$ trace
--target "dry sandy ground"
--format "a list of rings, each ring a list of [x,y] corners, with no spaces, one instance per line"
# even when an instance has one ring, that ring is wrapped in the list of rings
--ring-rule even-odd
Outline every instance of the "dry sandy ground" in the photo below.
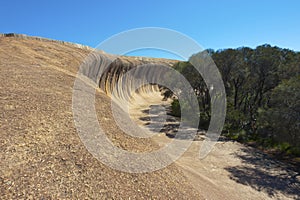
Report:
[[[151,173],[137,174],[126,173],[114,170],[101,163],[90,154],[80,140],[75,128],[72,112],[72,89],[78,66],[90,51],[67,44],[50,41],[43,41],[27,38],[0,37],[0,161],[0,187],[1,199],[298,199],[300,189],[299,178],[291,167],[271,159],[266,155],[237,143],[226,141],[220,141],[208,157],[203,160],[197,160],[197,154],[202,141],[195,141],[189,150],[175,163],[163,169]],[[152,139],[136,139],[125,134],[114,124],[110,108],[110,99],[103,93],[98,91],[96,97],[96,108],[99,121],[107,132],[108,136],[115,145],[127,150],[138,151],[143,151],[159,147],[170,141],[164,132],[173,132],[169,127]],[[162,104],[160,94],[148,94],[148,96],[137,98],[138,103],[131,108],[132,117],[142,124],[148,123],[146,110],[152,105]],[[170,123],[172,128],[176,127],[176,122],[172,119]]]
[[[81,141],[75,128],[72,110],[72,94],[75,76],[80,64],[89,52],[89,50],[66,44],[29,38],[0,37],[0,164],[0,189],[1,199],[179,199],[203,199],[200,193],[188,181],[180,170],[174,164],[166,168],[151,173],[133,174],[118,171],[110,168],[100,162],[89,153]],[[126,136],[113,122],[110,107],[110,100],[105,94],[98,91],[96,97],[96,109],[99,121],[107,132],[108,137],[119,147],[129,150],[142,151],[156,145],[149,140],[140,140]]]
[[[231,141],[227,141],[223,138],[215,145],[213,151],[203,160],[198,159],[200,147],[203,143],[204,135],[200,135],[192,144],[188,150],[176,161],[176,165],[179,166],[191,183],[202,195],[206,199],[226,199],[230,200],[234,199],[238,200],[243,199],[300,199],[300,175],[294,167],[284,163],[275,160],[263,153],[253,148],[245,146],[237,142]],[[157,93],[151,94],[144,94],[144,98],[140,97],[137,104],[133,104],[131,110],[131,116],[135,119],[136,123],[142,126],[150,126],[149,112],[153,105],[163,105],[167,108],[169,102],[161,101],[162,97]],[[169,115],[167,122],[162,130],[152,139],[162,147],[173,140],[165,135],[167,133],[171,135],[175,127],[174,120],[176,120],[178,125],[178,120]],[[150,112],[152,118],[154,112]],[[155,120],[151,123],[158,123]]]

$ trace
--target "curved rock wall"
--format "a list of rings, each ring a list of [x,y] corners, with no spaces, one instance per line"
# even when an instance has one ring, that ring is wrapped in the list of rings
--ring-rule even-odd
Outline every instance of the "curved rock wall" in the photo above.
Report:
[[[142,93],[156,92],[160,91],[161,86],[155,84],[155,80],[158,80],[157,76],[161,76],[165,75],[164,69],[157,69],[161,66],[169,67],[175,64],[177,61],[173,60],[161,59],[138,57],[133,57],[117,56],[108,54],[98,51],[94,51],[87,57],[80,67],[80,74],[81,74],[87,77],[100,87],[107,95],[112,96],[118,99],[122,99],[127,101],[130,100],[131,95],[133,92]],[[137,81],[144,81],[145,84],[139,82],[139,86],[137,86]],[[130,71],[131,76],[125,75]],[[148,83],[152,82],[152,84],[147,84]],[[143,69],[139,68],[143,66]],[[152,68],[156,66],[156,69]]]

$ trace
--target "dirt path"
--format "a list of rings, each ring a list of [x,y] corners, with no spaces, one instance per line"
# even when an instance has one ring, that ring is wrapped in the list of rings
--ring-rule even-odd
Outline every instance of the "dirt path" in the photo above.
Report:
[[[201,160],[198,158],[200,146],[203,142],[200,136],[200,141],[194,141],[190,147],[181,158],[176,161],[177,166],[179,166],[193,186],[207,199],[226,199],[230,200],[234,199],[238,200],[243,199],[300,199],[300,177],[292,167],[278,161],[274,160],[267,155],[250,147],[247,147],[237,142],[227,141],[223,138],[224,141],[219,141],[215,146],[213,150],[205,159]],[[139,98],[139,108],[132,107],[131,112],[137,123],[143,126],[147,125],[149,128],[150,120],[148,115],[149,111],[153,105],[167,105],[169,102],[162,102],[160,96],[154,93],[150,99],[151,94],[147,94],[144,99]],[[153,138],[161,147],[173,140],[165,135],[172,134],[171,128],[165,128]],[[170,123],[176,128],[174,125],[175,118],[168,116],[169,121],[165,127],[170,127]],[[201,136],[203,141],[205,136]]]

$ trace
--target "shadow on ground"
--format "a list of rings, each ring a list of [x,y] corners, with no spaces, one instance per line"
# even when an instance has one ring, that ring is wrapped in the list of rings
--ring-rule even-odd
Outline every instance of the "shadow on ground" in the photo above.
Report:
[[[146,126],[150,131],[164,133],[167,137],[171,138],[175,138],[175,137],[178,132],[178,131],[180,124],[180,118],[172,116],[170,113],[170,107],[168,106],[162,106],[166,108],[165,109],[165,110],[156,109],[156,105],[152,105],[147,109],[142,110],[143,113],[148,115],[147,116],[141,117],[140,116],[139,120],[143,121]],[[205,135],[204,131],[198,131],[196,135],[193,139],[195,141],[204,140],[204,135]],[[192,138],[189,134],[185,134],[183,135],[177,135],[176,139],[189,140]],[[165,119],[161,119],[164,118],[161,116],[165,116]],[[150,109],[152,109],[151,113],[150,115]]]
[[[242,165],[240,166],[229,167],[225,168],[230,174],[230,178],[241,184],[250,186],[256,190],[265,192],[271,197],[275,197],[278,192],[288,196],[292,196],[292,198],[300,199],[300,175],[299,170],[295,167],[282,162],[273,160],[274,159],[264,153],[258,151],[250,147],[243,147],[240,152],[234,154],[242,161]]]
[[[238,183],[249,186],[258,191],[263,192],[276,199],[280,193],[292,199],[300,199],[300,169],[292,165],[279,161],[264,153],[249,146],[244,146],[239,151],[234,153],[234,155],[241,160],[241,165],[226,167],[225,170],[229,172],[229,177]],[[170,138],[174,138],[178,131],[180,119],[171,116],[166,107],[167,115],[165,122],[160,121],[160,116],[166,113],[155,112],[150,115],[149,110],[156,106],[154,105],[147,109],[141,111],[148,116],[138,118],[142,121],[144,121],[145,125],[158,124],[162,127],[159,132],[163,133]],[[197,135],[201,135],[193,140],[204,140],[204,133],[200,131]],[[222,135],[218,140],[221,142],[231,141]],[[148,127],[150,131],[157,131],[149,126]]]

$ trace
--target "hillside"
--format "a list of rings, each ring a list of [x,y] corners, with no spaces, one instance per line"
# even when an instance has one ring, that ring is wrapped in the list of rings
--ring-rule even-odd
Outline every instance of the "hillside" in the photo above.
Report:
[[[140,138],[127,135],[114,121],[110,99],[117,96],[117,104],[121,109],[126,100],[130,99],[129,107],[131,118],[140,125],[151,129],[148,119],[160,116],[159,109],[170,107],[170,101],[162,101],[161,89],[155,85],[140,88],[134,95],[130,95],[132,83],[126,79],[124,83],[129,89],[119,87],[114,94],[116,83],[125,73],[139,65],[152,63],[167,66],[175,66],[176,60],[135,57],[116,56],[81,45],[22,35],[9,34],[0,36],[0,125],[0,187],[1,199],[198,199],[299,199],[300,177],[294,166],[283,163],[256,149],[221,137],[210,154],[203,160],[198,159],[200,147],[205,137],[205,133],[199,132],[198,137],[180,159],[164,168],[150,172],[140,173],[129,173],[114,169],[104,164],[94,157],[84,144],[78,129],[77,114],[91,112],[85,107],[74,114],[74,88],[77,82],[96,86],[95,95],[95,108],[97,120],[114,146],[133,152],[149,152],[162,147],[173,139],[169,137],[178,126],[178,119],[168,115],[167,122],[163,122],[163,128],[154,138]],[[91,82],[77,76],[78,71],[90,78]],[[144,163],[145,171],[156,163]],[[150,113],[150,109],[157,106],[157,113]],[[92,62],[85,62],[88,56],[92,58]],[[89,118],[83,120],[90,122]]]
[[[0,186],[2,199],[37,199],[83,199],[87,198],[100,199],[108,198],[117,199],[147,199],[151,198],[158,199],[174,198],[187,199],[201,199],[201,194],[192,187],[183,174],[174,164],[166,168],[151,173],[141,174],[124,173],[110,168],[101,163],[90,154],[80,140],[75,128],[72,112],[72,89],[79,66],[85,57],[91,52],[90,48],[67,43],[16,35],[8,35],[12,37],[0,37],[0,74],[1,78],[0,89],[0,133],[1,137],[0,148]],[[153,142],[145,139],[141,142],[131,138],[122,133],[114,123],[105,123],[106,127],[116,143],[125,148],[143,149],[143,143],[150,147]],[[96,109],[98,113],[103,113],[99,119],[103,121],[111,115],[109,110],[110,100],[106,94],[98,91],[96,97]]]

